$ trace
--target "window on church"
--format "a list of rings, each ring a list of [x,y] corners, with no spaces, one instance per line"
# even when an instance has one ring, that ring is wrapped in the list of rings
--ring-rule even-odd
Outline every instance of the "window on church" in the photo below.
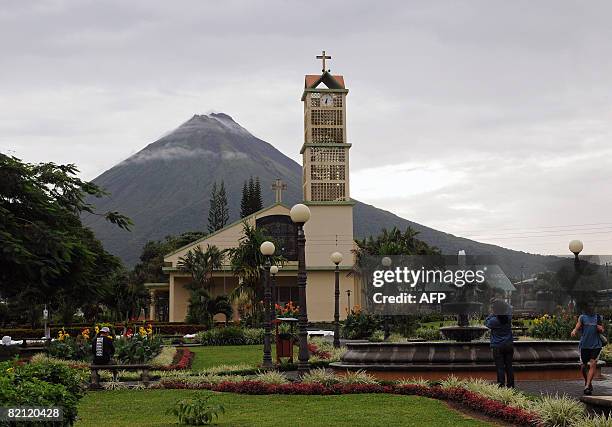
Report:
[[[282,255],[287,261],[297,261],[297,230],[296,226],[291,220],[290,216],[286,215],[271,215],[256,219],[256,228],[264,230],[265,234],[273,241],[276,247],[276,255]]]

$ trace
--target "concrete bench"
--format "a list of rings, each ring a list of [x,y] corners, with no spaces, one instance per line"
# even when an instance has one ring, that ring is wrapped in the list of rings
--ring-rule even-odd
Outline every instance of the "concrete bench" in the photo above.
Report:
[[[583,396],[579,399],[586,404],[589,409],[597,413],[609,414],[612,410],[612,396]]]
[[[150,381],[149,371],[151,370],[151,366],[146,364],[132,364],[128,365],[118,364],[90,364],[91,377],[90,388],[95,389],[100,389],[100,377],[98,371],[103,370],[111,371],[113,376],[113,381],[117,381],[117,375],[118,371],[141,371],[141,380],[145,386],[148,386]]]

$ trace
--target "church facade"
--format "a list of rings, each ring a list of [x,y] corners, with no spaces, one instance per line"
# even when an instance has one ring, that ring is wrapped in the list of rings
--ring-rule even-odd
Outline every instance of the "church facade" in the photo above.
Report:
[[[343,76],[333,75],[326,69],[325,60],[331,58],[324,53],[317,58],[324,60],[321,75],[306,75],[302,97],[304,108],[304,139],[301,149],[303,160],[303,203],[309,206],[311,213],[310,220],[305,224],[306,250],[308,317],[310,321],[332,321],[334,312],[334,274],[335,266],[330,260],[330,254],[337,251],[343,253],[343,260],[340,265],[340,314],[344,318],[349,302],[348,291],[350,291],[350,305],[360,304],[361,293],[358,280],[350,273],[354,263],[353,212],[354,202],[350,199],[349,154],[351,144],[347,143],[346,126],[346,99],[348,91],[345,86]],[[221,250],[236,247],[243,234],[243,222],[265,230],[268,235],[283,243],[277,250],[287,261],[276,276],[276,289],[272,298],[276,303],[283,304],[289,301],[298,302],[296,239],[297,231],[289,216],[290,207],[281,203],[282,183],[276,181],[277,202],[218,231],[166,255],[164,271],[169,275],[168,283],[147,284],[151,295],[150,319],[168,319],[173,322],[185,321],[191,292],[185,287],[191,279],[188,274],[180,271],[178,267],[179,259],[198,246],[205,250],[209,246],[216,246]],[[233,275],[227,259],[223,266],[213,273],[213,282],[210,291],[213,296],[229,294],[238,284],[238,278]]]

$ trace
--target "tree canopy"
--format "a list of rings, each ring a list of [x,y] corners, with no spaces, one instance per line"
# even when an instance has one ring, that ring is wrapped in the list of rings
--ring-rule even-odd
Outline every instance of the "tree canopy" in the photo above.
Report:
[[[121,267],[121,263],[117,258],[106,252],[90,230],[81,224],[81,214],[100,215],[118,227],[128,230],[131,224],[130,219],[116,212],[97,213],[91,203],[86,201],[88,196],[101,197],[107,193],[93,183],[80,180],[77,176],[78,171],[75,165],[59,165],[52,163],[29,164],[0,153],[0,278],[0,298],[11,303],[22,301],[29,310],[36,310],[36,304],[55,302],[62,310],[70,311],[99,294],[111,272]]]

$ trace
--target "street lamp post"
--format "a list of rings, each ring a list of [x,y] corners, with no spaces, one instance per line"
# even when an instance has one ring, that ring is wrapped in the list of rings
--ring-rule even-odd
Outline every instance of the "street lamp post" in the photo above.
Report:
[[[577,301],[575,290],[576,285],[578,282],[581,269],[580,263],[579,254],[583,249],[583,245],[582,241],[578,240],[573,240],[569,242],[569,249],[574,255],[574,268],[576,276],[575,277],[575,281],[573,285],[572,284],[571,296],[574,306],[576,305]]]
[[[48,313],[47,305],[45,304],[43,312],[44,328],[45,339],[50,339],[50,332],[48,329],[48,317],[49,311]]]
[[[276,274],[277,274],[279,270],[278,266],[274,265],[272,265],[270,269],[271,277],[271,291],[272,297],[270,302],[271,318],[273,320],[275,320],[276,316],[275,302],[276,300]]]
[[[579,254],[583,249],[583,245],[582,241],[578,240],[573,240],[569,242],[569,249],[574,255],[575,256],[574,261],[575,270],[578,272],[580,269],[580,265]]]
[[[265,258],[264,269],[264,346],[262,368],[272,368],[273,366],[271,354],[271,317],[270,302],[271,298],[270,281],[270,274],[271,266],[270,257],[274,254],[275,250],[274,243],[265,240],[260,247],[260,251]]]
[[[339,263],[343,260],[343,255],[339,252],[333,252],[330,257],[331,261],[335,264],[335,275],[334,308],[334,332],[333,345],[336,349],[340,347],[340,343],[339,310],[340,287],[339,284]]]
[[[384,330],[384,340],[388,339],[390,335],[389,320],[389,315],[385,313],[384,318],[384,322],[383,326]],[[382,258],[381,262],[383,266],[386,270],[387,269],[392,265],[392,261],[390,257],[386,256]]]
[[[346,292],[347,294],[347,299],[349,301],[347,301],[349,313],[351,310],[351,303],[350,301],[351,291],[349,288]]]
[[[299,295],[299,314],[298,318],[299,334],[298,374],[301,376],[309,370],[309,360],[307,324],[308,323],[306,293],[307,278],[305,256],[305,245],[306,241],[304,231],[304,225],[310,218],[310,210],[305,204],[295,204],[290,211],[291,220],[297,225],[298,274],[297,273],[297,280]]]

